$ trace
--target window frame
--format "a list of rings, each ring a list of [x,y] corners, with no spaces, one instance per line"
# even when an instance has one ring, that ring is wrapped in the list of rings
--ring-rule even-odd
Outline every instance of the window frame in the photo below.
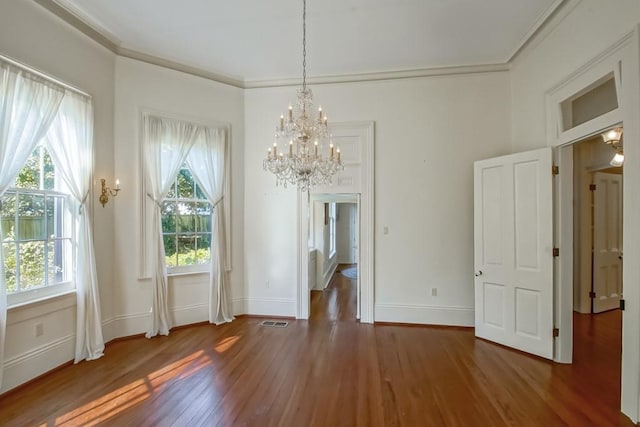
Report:
[[[139,203],[138,208],[139,229],[138,240],[138,280],[148,280],[153,277],[152,266],[156,251],[150,244],[153,235],[158,231],[152,228],[151,218],[154,202],[147,196],[149,194],[145,160],[144,129],[144,116],[151,115],[198,124],[213,129],[224,129],[227,136],[227,154],[225,158],[225,197],[223,205],[223,215],[225,224],[226,266],[230,272],[233,268],[232,233],[233,235],[231,208],[231,160],[233,148],[233,142],[230,122],[221,121],[177,114],[170,112],[144,107],[138,107],[138,126],[139,154],[138,159],[141,178],[138,182]],[[202,274],[203,271],[172,272],[171,275]]]
[[[56,174],[56,165],[52,163],[54,168],[54,189],[37,188],[39,189],[22,188],[16,187],[17,174],[11,185],[0,198],[0,207],[7,196],[15,196],[15,227],[20,227],[18,207],[20,195],[42,195],[45,212],[43,216],[46,226],[47,222],[46,215],[46,202],[48,198],[63,198],[63,206],[59,213],[60,217],[53,221],[61,221],[63,225],[63,230],[67,230],[64,236],[53,238],[45,227],[44,239],[22,239],[14,237],[13,241],[7,243],[15,245],[16,261],[16,282],[18,289],[20,289],[20,274],[19,245],[29,242],[44,242],[44,270],[45,284],[31,289],[7,293],[7,309],[26,305],[50,298],[76,292],[75,270],[76,264],[75,255],[76,243],[75,239],[76,233],[72,212],[76,204],[74,199],[68,191],[62,178]],[[47,284],[49,274],[47,262],[48,244],[59,240],[64,245],[62,262],[67,273],[66,280],[53,284]],[[46,144],[41,142],[33,150],[47,150]],[[40,177],[44,173],[43,164],[40,160],[38,166]],[[5,250],[5,233],[3,229],[2,247],[0,250]],[[41,179],[38,187],[42,187],[43,180]],[[6,274],[4,267],[1,274]],[[20,171],[26,166],[26,161]],[[40,151],[39,157],[44,156]]]
[[[197,197],[197,187],[201,186],[198,180],[193,174],[189,165],[185,162],[180,168],[177,175],[174,178],[172,186],[175,197],[166,197],[162,203],[164,208],[165,203],[184,203],[186,204],[197,203],[208,204],[210,212],[209,211],[208,220],[210,224],[210,231],[201,232],[197,230],[192,232],[180,232],[176,223],[174,232],[162,232],[163,240],[166,235],[174,235],[176,240],[183,236],[194,236],[196,240],[195,250],[198,251],[197,240],[200,236],[208,235],[211,243],[214,237],[213,230],[213,214],[214,208],[206,197],[200,198]],[[211,268],[211,245],[209,245],[209,261],[206,263],[199,263],[187,265],[166,266],[168,276],[196,273],[208,273]],[[193,197],[179,197],[178,190],[178,181],[180,173],[185,169],[189,171],[193,181]],[[195,223],[199,224],[198,217],[206,217],[206,215],[199,215],[195,214]],[[165,260],[167,255],[165,245]],[[176,256],[178,256],[178,252],[176,247]]]

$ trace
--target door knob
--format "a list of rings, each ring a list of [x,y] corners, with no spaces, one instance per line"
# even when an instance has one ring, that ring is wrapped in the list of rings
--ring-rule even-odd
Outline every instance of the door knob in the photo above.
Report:
[[[477,277],[482,275],[483,273],[480,269],[479,271],[475,273],[476,278]]]

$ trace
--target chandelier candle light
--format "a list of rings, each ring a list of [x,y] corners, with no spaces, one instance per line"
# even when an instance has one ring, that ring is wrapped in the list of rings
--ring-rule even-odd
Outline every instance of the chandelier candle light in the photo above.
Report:
[[[313,109],[313,93],[306,85],[306,0],[303,0],[303,73],[302,88],[298,89],[296,107],[289,105],[287,118],[281,113],[279,124],[276,129],[275,140],[272,147],[268,149],[267,156],[263,162],[263,169],[276,175],[276,185],[283,184],[286,189],[288,183],[296,186],[303,191],[307,191],[314,186],[319,185],[330,184],[332,176],[343,169],[343,165],[339,148],[333,145],[328,127],[327,117],[320,105],[317,115],[312,113]]]

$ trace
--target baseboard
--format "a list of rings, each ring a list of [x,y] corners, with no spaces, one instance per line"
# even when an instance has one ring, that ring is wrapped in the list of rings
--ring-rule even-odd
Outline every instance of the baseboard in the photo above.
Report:
[[[150,322],[150,312],[138,313],[126,315],[115,316],[107,321],[110,326],[111,332],[110,339],[114,339],[119,337],[135,335],[145,331],[149,328]]]
[[[296,302],[294,299],[274,298],[250,298],[246,300],[247,306],[246,314],[252,315],[269,316],[276,316],[295,317],[296,313]]]
[[[338,263],[334,260],[329,267],[324,273],[322,283],[321,282],[322,288],[319,290],[324,290],[329,284],[338,267]]]
[[[231,300],[232,308],[232,312],[234,316],[247,314],[246,313],[248,312],[247,304],[248,306],[247,299],[245,298],[236,298]]]
[[[6,360],[3,367],[3,371],[2,388],[0,388],[0,394],[18,386],[61,365],[74,358],[75,346],[75,335],[68,335]]]
[[[380,304],[379,304],[375,304],[375,322],[381,322],[402,323],[425,324],[453,326],[462,326],[467,327],[474,326],[474,308],[464,307],[433,306],[421,305]]]
[[[171,310],[173,315],[174,326],[188,325],[203,322],[209,320],[209,303],[198,304],[176,307]]]

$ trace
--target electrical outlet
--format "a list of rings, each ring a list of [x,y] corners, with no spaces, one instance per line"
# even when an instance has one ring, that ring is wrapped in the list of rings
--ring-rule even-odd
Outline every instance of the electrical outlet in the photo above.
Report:
[[[38,337],[43,335],[44,333],[44,329],[43,324],[44,323],[40,322],[36,324],[35,325],[35,336]]]
[[[437,295],[437,287],[436,289],[435,287],[431,289],[431,295],[434,297],[438,296]]]

